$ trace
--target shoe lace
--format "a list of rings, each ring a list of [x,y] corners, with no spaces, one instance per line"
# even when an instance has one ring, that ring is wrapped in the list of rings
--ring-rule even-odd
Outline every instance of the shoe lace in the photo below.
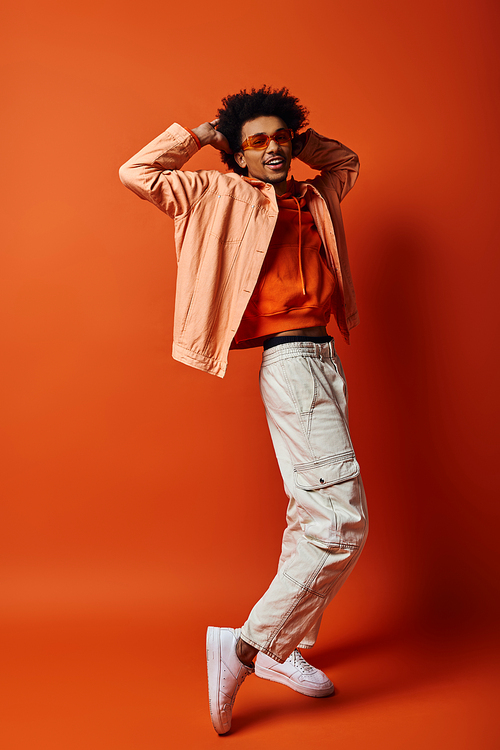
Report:
[[[292,653],[288,658],[291,659],[294,666],[298,668],[301,672],[306,673],[314,672],[315,668],[306,661],[298,649],[295,649]]]
[[[229,699],[229,705],[232,707],[234,703],[237,693],[242,684],[248,675],[253,673],[255,669],[245,668],[241,669],[236,677],[236,684]],[[226,667],[232,675],[231,670],[226,666]]]

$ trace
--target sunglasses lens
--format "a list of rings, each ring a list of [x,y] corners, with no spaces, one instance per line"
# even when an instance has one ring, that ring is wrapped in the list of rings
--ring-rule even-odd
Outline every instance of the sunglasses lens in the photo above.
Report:
[[[274,140],[279,144],[283,144],[289,142],[291,139],[290,133],[288,130],[284,129],[279,129],[274,135]]]
[[[250,136],[248,139],[249,143],[253,148],[258,149],[262,149],[266,147],[268,143],[268,139],[266,135],[262,134],[258,134],[260,135]]]

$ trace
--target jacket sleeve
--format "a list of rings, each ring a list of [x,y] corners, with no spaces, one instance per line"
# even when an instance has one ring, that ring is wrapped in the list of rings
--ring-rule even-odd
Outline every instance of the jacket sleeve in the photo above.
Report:
[[[200,198],[214,180],[218,177],[219,173],[215,171],[184,172],[180,169],[198,149],[198,145],[193,135],[179,124],[175,123],[147,145],[119,168],[119,175],[121,182],[141,198],[151,202],[172,218],[187,213]]]
[[[322,184],[335,190],[340,201],[344,198],[353,186],[357,178],[359,170],[359,160],[357,154],[339,142],[320,135],[310,128],[307,132],[307,140],[303,149],[297,158],[312,168],[321,171],[321,176],[312,180],[313,185],[318,183],[318,187]]]

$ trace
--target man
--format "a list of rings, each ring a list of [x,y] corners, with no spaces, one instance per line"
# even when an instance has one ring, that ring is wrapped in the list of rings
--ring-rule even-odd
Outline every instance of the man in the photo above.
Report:
[[[233,701],[242,682],[250,673],[284,684],[306,695],[321,697],[333,693],[334,686],[323,672],[309,665],[298,650],[315,644],[323,611],[348,576],[364,545],[368,528],[364,491],[348,429],[347,392],[342,366],[326,327],[332,311],[342,334],[348,342],[350,330],[358,321],[339,204],[356,181],[359,161],[354,153],[338,142],[304,129],[308,113],[286,89],[262,88],[225,97],[216,119],[190,130],[175,123],[119,169],[124,185],[174,218],[178,270],[174,326],[173,355],[175,359],[223,378],[229,349],[264,345],[260,384],[268,422],[289,503],[278,572],[241,629],[210,627],[206,635],[210,712],[215,730],[221,735],[230,730]],[[195,152],[211,144],[233,172],[180,170]],[[287,176],[294,156],[321,173],[313,179],[300,183]]]

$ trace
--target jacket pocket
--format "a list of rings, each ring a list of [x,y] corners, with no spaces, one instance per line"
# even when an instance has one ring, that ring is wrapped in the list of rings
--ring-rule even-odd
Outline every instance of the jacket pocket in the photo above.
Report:
[[[307,463],[299,464],[294,465],[294,478],[295,484],[298,488],[311,491],[326,488],[333,485],[348,481],[359,475],[360,471],[359,465],[352,450]]]
[[[217,194],[213,220],[212,225],[210,230],[210,234],[218,239],[222,244],[233,243],[241,243],[249,222],[254,212],[255,206],[235,197],[231,194],[222,194]]]

